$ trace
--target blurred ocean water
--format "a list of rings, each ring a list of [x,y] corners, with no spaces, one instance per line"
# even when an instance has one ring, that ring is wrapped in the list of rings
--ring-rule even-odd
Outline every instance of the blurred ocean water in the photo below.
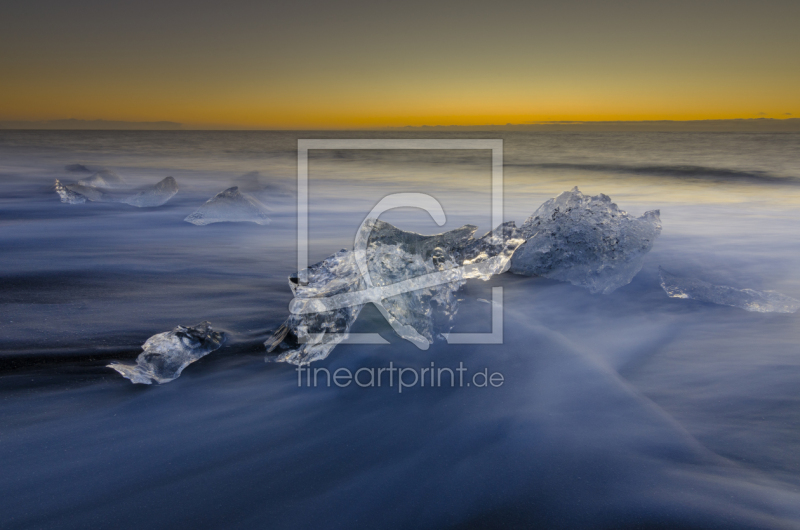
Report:
[[[668,298],[659,285],[658,268],[722,285],[776,291],[800,300],[800,134],[613,133],[201,132],[0,131],[0,465],[0,525],[4,528],[65,528],[187,525],[234,528],[393,528],[590,527],[800,528],[800,338],[796,314],[761,314],[694,301]],[[468,281],[453,332],[489,331],[491,287],[504,286],[504,345],[434,345],[424,352],[395,337],[376,311],[365,310],[353,331],[380,331],[389,345],[341,345],[319,365],[331,369],[387,366],[466,366],[505,374],[500,388],[419,388],[299,387],[293,366],[264,362],[263,341],[284,321],[292,297],[286,279],[296,268],[296,142],[298,138],[499,138],[504,140],[505,218],[521,224],[543,201],[577,185],[586,194],[605,193],[632,215],[659,208],[664,229],[633,282],[609,295],[593,295],[569,284],[505,274],[488,282]],[[387,193],[418,192],[434,195],[444,207],[448,222],[440,228],[422,210],[400,209],[381,217],[401,228],[431,234],[471,224],[490,230],[490,159],[488,151],[313,151],[309,160],[311,262],[353,245],[354,234],[367,212]],[[111,360],[134,360],[148,336],[206,320],[230,337],[224,347],[193,364],[169,385],[140,388],[104,366]],[[111,169],[133,186],[147,186],[172,175],[180,191],[162,207],[138,208],[118,203],[61,204],[53,188],[54,179],[73,182],[89,174],[66,170],[72,164]],[[212,196],[232,186],[257,195],[270,209],[271,224],[228,223],[194,226],[183,219]]]

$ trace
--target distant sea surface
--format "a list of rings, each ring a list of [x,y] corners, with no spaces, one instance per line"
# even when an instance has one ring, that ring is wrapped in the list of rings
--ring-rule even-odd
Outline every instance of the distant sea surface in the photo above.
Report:
[[[800,315],[763,313],[668,297],[659,285],[658,268],[730,287],[777,291],[800,300],[800,134],[680,133],[396,132],[0,131],[0,528],[136,528],[800,528]],[[366,308],[353,331],[379,331],[389,345],[341,345],[315,367],[336,368],[458,366],[504,374],[500,388],[422,388],[299,387],[294,366],[265,361],[264,341],[285,321],[292,296],[286,278],[297,269],[297,140],[301,138],[501,138],[504,142],[504,218],[521,224],[542,202],[576,186],[587,195],[606,194],[631,215],[660,208],[663,231],[634,281],[609,295],[594,295],[572,284],[505,274],[486,282],[472,280],[465,286],[453,332],[489,332],[491,287],[504,287],[504,342],[499,345],[450,345],[440,340],[424,352],[394,335],[377,311]],[[440,228],[422,210],[400,209],[381,217],[401,228],[431,235],[470,223],[490,231],[491,158],[489,151],[311,151],[309,162],[309,250],[312,263],[352,244],[356,229],[373,206],[388,193],[419,192],[436,196],[448,216]],[[229,337],[224,347],[188,367],[179,379],[164,385],[135,385],[104,366],[113,360],[132,362],[151,335],[206,320]],[[67,170],[73,164],[113,170],[132,187],[150,185],[172,175],[180,191],[162,207],[139,208],[119,203],[61,204],[53,182],[73,182],[92,174]],[[258,195],[270,210],[271,223],[188,224],[183,219],[215,194],[233,186]]]

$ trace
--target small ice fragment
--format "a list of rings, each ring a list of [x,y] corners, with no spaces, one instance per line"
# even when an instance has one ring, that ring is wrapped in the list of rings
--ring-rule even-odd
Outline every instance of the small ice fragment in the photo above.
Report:
[[[55,181],[55,191],[59,196],[62,203],[71,204],[81,204],[87,202],[87,197],[67,187],[57,179]]]
[[[106,366],[115,370],[133,382],[141,384],[166,383],[178,378],[185,367],[221,347],[225,340],[223,333],[213,331],[209,322],[205,321],[197,325],[188,327],[178,326],[173,330],[155,335],[148,339],[142,347],[144,351],[137,357],[136,364],[128,364],[113,362]]]
[[[270,223],[267,207],[250,195],[240,192],[238,187],[234,186],[219,193],[204,204],[193,213],[186,217],[184,221],[197,225],[204,225],[221,222],[252,222],[263,226]]]
[[[659,267],[661,286],[669,297],[690,299],[741,308],[753,312],[762,312],[795,313],[800,307],[800,301],[782,294],[772,291],[758,291],[750,289],[738,289],[727,286],[717,285],[694,278],[680,277],[667,272]]]
[[[645,254],[650,250],[661,229],[659,210],[646,212],[642,217],[635,218],[623,211],[605,195],[585,196],[576,188],[542,204],[518,230],[518,236],[526,240],[514,253],[511,259],[510,271],[517,274],[545,277],[588,288],[590,292],[607,294],[629,283],[642,267]]]
[[[493,303],[489,300],[481,298],[479,298],[478,297],[477,302],[489,304],[491,304]]]
[[[164,179],[155,185],[143,189],[133,194],[122,199],[121,202],[138,207],[155,207],[163,205],[171,199],[178,191],[178,186],[176,180],[170,176]]]

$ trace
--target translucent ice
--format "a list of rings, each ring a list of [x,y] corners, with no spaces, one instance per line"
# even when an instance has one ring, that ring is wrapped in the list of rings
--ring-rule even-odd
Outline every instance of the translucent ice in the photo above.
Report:
[[[326,358],[336,345],[346,338],[351,326],[360,312],[362,305],[355,305],[329,311],[304,314],[291,314],[281,328],[264,343],[270,353],[278,349],[278,361],[300,365]],[[306,299],[330,296],[362,289],[364,285],[357,268],[353,253],[344,249],[305,270],[308,284],[300,285],[297,274],[289,278],[289,284],[296,299]]]
[[[437,337],[450,332],[457,309],[456,293],[467,279],[476,278],[486,280],[509,269],[524,274],[545,276],[587,287],[594,292],[609,292],[629,282],[641,267],[643,258],[661,229],[658,212],[649,212],[637,220],[620,210],[604,195],[586,198],[576,189],[545,202],[520,229],[510,221],[477,239],[473,236],[476,227],[468,225],[446,233],[427,236],[401,230],[380,220],[367,220],[356,237],[356,249],[363,243],[366,248],[352,251],[342,250],[306,270],[309,284],[301,286],[297,275],[289,280],[296,299],[291,304],[292,314],[283,325],[265,344],[270,352],[280,348],[278,360],[302,365],[324,358],[344,339],[365,303],[373,301],[398,335],[424,349]],[[359,259],[363,261],[368,282],[362,274]]]
[[[67,184],[55,179],[55,190],[63,203],[78,204],[89,202],[116,202],[123,203],[138,207],[154,207],[163,205],[177,193],[178,189],[177,183],[173,177],[167,177],[155,185],[142,188],[130,189],[121,189],[125,182],[114,173],[108,170],[101,170],[88,177],[75,183]]]
[[[361,228],[369,233],[366,255],[366,262],[372,284],[377,290],[403,283],[408,286],[393,296],[381,297],[378,307],[397,334],[422,348],[427,348],[437,334],[449,332],[457,309],[456,292],[463,284],[468,272],[456,269],[464,263],[466,247],[474,240],[473,235],[477,227],[468,225],[445,233],[427,236],[402,230],[380,220],[370,220]],[[434,279],[434,284],[425,280]]]
[[[732,287],[712,284],[695,278],[680,277],[669,273],[660,268],[661,285],[667,295],[673,298],[692,299],[716,304],[736,307],[755,312],[795,313],[800,307],[800,301],[773,291],[758,291],[750,289],[737,289]]]
[[[138,207],[155,207],[163,205],[173,197],[178,191],[177,181],[171,176],[164,179],[155,185],[142,189],[123,198],[121,202]]]
[[[267,207],[250,195],[239,191],[238,187],[234,186],[219,193],[204,204],[193,213],[186,217],[185,221],[197,225],[204,225],[221,222],[251,222],[263,225],[270,223]]]
[[[54,189],[59,196],[62,203],[71,204],[81,204],[87,202],[87,200],[92,200],[78,190],[83,187],[81,187],[74,185],[66,185],[56,178]]]
[[[191,327],[178,326],[174,330],[155,335],[146,341],[142,347],[144,351],[138,357],[135,364],[128,364],[113,362],[107,366],[112,368],[134,383],[146,384],[159,383],[167,383],[179,377],[185,367],[221,347],[225,339],[224,334],[212,330],[210,323],[206,321]]]
[[[368,289],[358,267],[354,251],[342,250],[306,270],[308,284],[300,285],[297,274],[289,279],[297,308],[310,307],[313,311],[292,314],[283,325],[265,344],[270,352],[281,348],[277,360],[298,364],[306,364],[326,357],[346,336],[366,301],[376,301],[379,309],[398,335],[425,349],[438,334],[449,332],[457,309],[456,293],[470,273],[455,269],[465,261],[467,246],[475,241],[472,237],[476,227],[467,226],[441,234],[427,236],[401,230],[380,220],[368,220],[362,229],[368,234],[365,257],[372,289]],[[406,285],[395,292],[380,289],[399,285]],[[365,293],[377,293],[373,300]],[[343,304],[335,303],[342,298]]]
[[[589,288],[590,292],[607,294],[629,283],[642,267],[644,257],[662,230],[658,210],[646,212],[642,217],[635,218],[623,211],[606,195],[584,196],[577,187],[543,203],[519,229],[517,236],[527,241],[516,249],[511,259],[510,271],[517,274],[542,276]]]
[[[466,247],[464,265],[476,265],[476,272],[469,277],[488,280],[491,276],[505,272],[509,269],[511,259],[518,247],[526,241],[522,236],[514,221],[510,221],[502,224],[493,231],[488,232],[482,237],[469,243]]]

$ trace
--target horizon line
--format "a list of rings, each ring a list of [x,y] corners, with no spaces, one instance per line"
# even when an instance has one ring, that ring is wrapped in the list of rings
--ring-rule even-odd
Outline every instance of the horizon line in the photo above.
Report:
[[[205,124],[186,124],[167,120],[149,121],[109,120],[104,119],[90,120],[74,118],[49,120],[0,120],[0,130],[55,130],[122,131],[268,131],[402,131],[447,129],[470,130],[536,130],[545,131],[589,129],[598,131],[604,128],[610,131],[636,130],[653,131],[664,128],[665,132],[687,128],[693,130],[707,128],[712,132],[736,125],[730,132],[743,130],[743,126],[750,129],[764,130],[777,126],[777,132],[792,131],[800,131],[800,118],[789,116],[782,118],[763,117],[751,118],[737,118],[682,120],[661,119],[655,120],[559,120],[498,124],[442,125],[420,125],[317,127],[265,127],[209,123]]]

